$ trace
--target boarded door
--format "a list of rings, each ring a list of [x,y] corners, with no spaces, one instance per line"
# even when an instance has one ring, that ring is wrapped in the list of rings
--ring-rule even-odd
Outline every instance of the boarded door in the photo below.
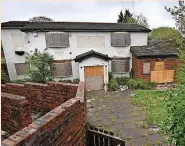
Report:
[[[98,90],[103,89],[104,83],[104,70],[103,66],[86,66],[88,67],[84,67],[84,72],[86,84],[86,88],[88,91],[93,90]]]
[[[156,62],[155,65],[155,70],[153,71],[151,71],[150,80],[151,82],[162,83],[169,83],[174,81],[174,70],[164,70],[164,62]]]
[[[151,82],[162,83],[169,83],[174,81],[174,70],[165,70],[161,71],[151,71],[150,80]]]

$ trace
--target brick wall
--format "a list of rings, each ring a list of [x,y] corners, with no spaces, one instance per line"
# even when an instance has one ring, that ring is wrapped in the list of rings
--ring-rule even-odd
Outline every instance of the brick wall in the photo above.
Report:
[[[6,130],[8,130],[11,135],[17,131],[18,131],[27,126],[31,123],[32,123],[31,110],[30,105],[27,100],[24,96],[20,96],[2,92],[1,95],[1,116],[2,114],[1,118],[2,130],[8,131]]]
[[[1,88],[2,92],[10,93],[13,94],[18,95],[25,96],[31,105],[31,108],[34,109],[40,109],[48,111],[56,107],[62,103],[70,99],[75,97],[78,85],[73,84],[61,83],[56,83],[52,82],[47,84],[31,83],[19,84],[8,83],[4,85],[1,85]]]
[[[164,62],[164,66],[165,64],[164,69],[167,70],[171,70],[175,69],[176,70],[178,68],[179,62],[178,58],[160,58],[160,61],[156,58],[136,58],[133,54],[132,56],[132,68],[134,73],[134,77],[136,78],[140,78],[146,80],[146,81],[150,81],[150,74],[144,75],[143,72],[143,63],[150,63],[150,70],[154,72],[155,62],[165,61]]]
[[[85,94],[85,86],[84,82],[80,82],[78,86],[74,97],[61,104],[57,107],[49,112],[47,114],[36,120],[32,123],[20,131],[17,132],[13,135],[6,139],[2,141],[2,145],[5,146],[22,146],[26,145],[33,146],[59,146],[76,146],[85,146],[86,144],[86,130],[87,114],[87,110]],[[51,84],[46,85],[49,87],[49,86],[54,88],[58,86],[63,86],[61,85]],[[73,91],[76,88],[72,88]],[[75,93],[70,93],[71,95]],[[72,87],[69,84],[70,88]]]

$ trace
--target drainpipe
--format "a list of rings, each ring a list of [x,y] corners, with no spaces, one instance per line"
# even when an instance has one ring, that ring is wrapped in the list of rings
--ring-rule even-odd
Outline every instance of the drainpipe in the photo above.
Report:
[[[105,75],[104,79],[105,77],[104,87],[104,91],[107,92],[107,83],[108,85],[107,76],[107,65],[105,65]]]

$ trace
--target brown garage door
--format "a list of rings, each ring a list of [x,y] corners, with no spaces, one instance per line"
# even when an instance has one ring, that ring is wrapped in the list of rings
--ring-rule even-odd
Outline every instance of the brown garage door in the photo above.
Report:
[[[84,68],[84,72],[86,84],[86,88],[88,91],[93,90],[98,90],[103,89],[104,83],[104,71],[103,66],[88,66]]]

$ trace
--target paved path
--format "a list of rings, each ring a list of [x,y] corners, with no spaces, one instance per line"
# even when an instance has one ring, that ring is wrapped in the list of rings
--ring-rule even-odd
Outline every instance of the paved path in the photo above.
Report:
[[[104,93],[106,92],[99,90],[101,91],[92,91],[87,93],[88,109],[88,121],[89,123],[110,131],[114,132],[114,134],[121,138],[126,140],[126,146],[154,146],[152,145],[161,146],[165,146],[164,142],[161,136],[153,129],[147,124],[146,119],[147,117],[146,112],[146,108],[144,107],[140,107],[133,105],[132,106],[130,94],[134,92],[130,90],[114,92],[110,92]]]

